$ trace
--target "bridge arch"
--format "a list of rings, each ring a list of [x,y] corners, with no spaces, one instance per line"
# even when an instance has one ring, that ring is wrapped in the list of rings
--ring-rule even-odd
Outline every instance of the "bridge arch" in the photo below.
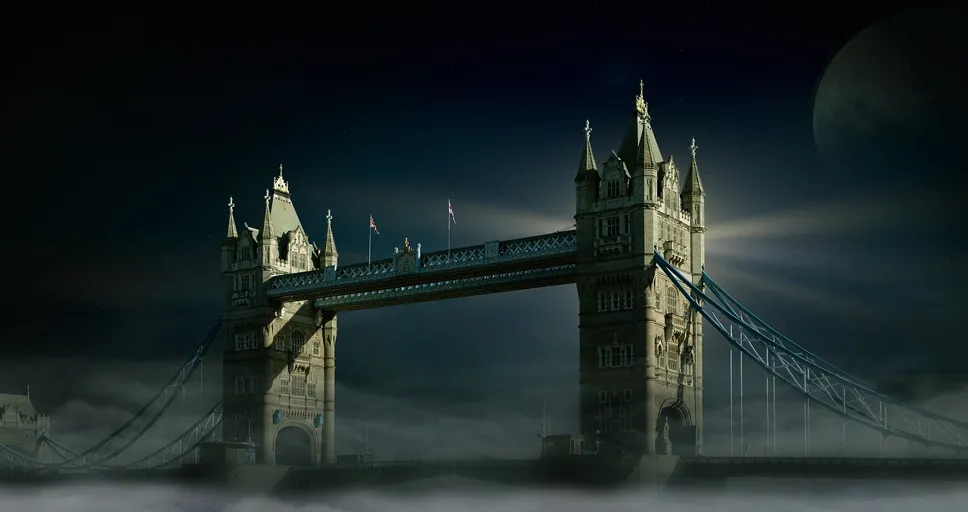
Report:
[[[302,421],[285,421],[278,426],[272,440],[275,463],[282,465],[309,466],[318,464],[321,450],[320,435],[317,429]]]
[[[691,414],[686,404],[680,399],[667,399],[660,404],[656,425],[656,446],[658,452],[671,455],[692,456],[696,454],[696,427]]]

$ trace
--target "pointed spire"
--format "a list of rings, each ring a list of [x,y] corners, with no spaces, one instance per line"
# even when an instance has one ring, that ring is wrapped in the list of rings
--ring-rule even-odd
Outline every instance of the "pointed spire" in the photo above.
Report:
[[[229,210],[229,216],[227,234],[227,238],[238,238],[238,234],[236,224],[234,217],[234,209],[235,205],[232,197],[230,195],[230,199],[228,204]]]
[[[624,160],[631,173],[642,168],[638,166],[643,161],[662,162],[663,158],[658,146],[651,124],[651,118],[648,111],[648,104],[644,99],[644,82],[640,80],[639,92],[635,99],[635,113],[617,154]],[[645,151],[651,156],[646,159],[642,158]]]
[[[333,216],[331,214],[331,210],[327,210],[327,217],[326,215],[327,224],[325,238],[322,248],[319,254],[320,263],[322,268],[324,268],[335,265],[337,264],[338,253],[336,249],[332,225]]]
[[[690,146],[691,160],[683,188],[682,195],[704,195],[704,190],[699,173],[696,157],[696,153],[698,148],[696,144],[695,138],[693,138]]]
[[[271,196],[268,190],[266,190],[265,198],[265,210],[261,234],[261,240],[270,240],[275,238],[274,235],[272,225],[270,208]]]
[[[642,131],[640,139],[638,143],[638,153],[636,163],[636,168],[647,169],[658,169],[658,164],[661,160],[661,154],[658,159],[653,150],[653,145],[654,137],[650,139],[651,129],[647,129]]]
[[[581,157],[577,172],[576,181],[582,181],[589,172],[597,172],[597,168],[590,140],[590,136],[592,129],[588,120],[587,119],[584,130],[585,134],[585,145]]]

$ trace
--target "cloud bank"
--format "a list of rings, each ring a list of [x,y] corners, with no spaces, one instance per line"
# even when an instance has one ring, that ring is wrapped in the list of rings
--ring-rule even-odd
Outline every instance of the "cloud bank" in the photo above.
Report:
[[[968,498],[968,493],[957,484],[915,485],[893,482],[864,482],[847,485],[840,482],[823,481],[753,479],[728,481],[725,489],[716,492],[654,493],[632,491],[589,494],[574,492],[533,491],[458,479],[441,479],[423,483],[435,489],[414,488],[371,491],[310,499],[299,502],[285,502],[269,498],[244,498],[225,493],[190,490],[174,487],[148,487],[96,485],[47,488],[41,491],[0,490],[0,509],[87,512],[126,512],[133,510],[156,512],[194,512],[199,511],[252,512],[270,510],[281,512],[450,512],[458,510],[481,512],[496,512],[534,510],[579,511],[598,509],[619,512],[658,509],[674,512],[703,512],[709,510],[736,512],[780,510],[803,512],[824,512],[830,510],[849,512],[906,512],[910,510],[959,510]]]

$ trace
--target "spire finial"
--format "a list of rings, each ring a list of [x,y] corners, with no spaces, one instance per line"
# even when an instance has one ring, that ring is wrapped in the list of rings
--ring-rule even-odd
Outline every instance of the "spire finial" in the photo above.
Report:
[[[232,196],[230,196],[228,206],[230,210],[230,213],[235,211],[234,210],[235,204]]]
[[[586,138],[586,142],[590,140],[590,135],[592,131],[592,129],[590,126],[590,121],[586,119],[586,122],[584,130]]]
[[[265,195],[264,197],[267,208],[269,204],[271,199],[271,196],[268,189],[266,189]]]
[[[279,164],[279,177],[281,178],[283,175],[283,165],[281,164]]]
[[[696,140],[693,136],[690,147],[691,155],[691,156],[695,158],[698,147],[696,144]]]
[[[331,210],[329,209],[327,209],[327,214],[326,219],[328,223],[332,223],[331,222],[333,218],[331,214]]]
[[[644,81],[640,80],[639,89],[639,93],[636,97],[636,111],[641,115],[646,115],[648,114],[647,110],[648,106],[644,99]]]

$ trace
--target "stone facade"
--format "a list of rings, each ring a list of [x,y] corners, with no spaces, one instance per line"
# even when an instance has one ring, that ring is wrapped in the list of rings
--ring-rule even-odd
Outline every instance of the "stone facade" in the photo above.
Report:
[[[0,394],[0,445],[19,451],[25,455],[46,462],[50,462],[50,449],[47,444],[41,442],[42,437],[50,434],[50,416],[38,413],[32,404],[28,395]]]
[[[595,444],[607,451],[686,455],[702,453],[702,318],[689,312],[688,302],[652,261],[655,249],[697,284],[701,278],[705,254],[705,195],[699,176],[693,140],[691,160],[681,189],[679,171],[672,157],[664,158],[657,145],[648,108],[640,89],[629,128],[618,152],[611,152],[600,171],[591,149],[590,128],[586,123],[586,142],[576,177],[576,222],[578,237],[578,290],[580,301],[580,387],[581,433],[589,446]]]
[[[308,439],[314,464],[335,462],[335,349],[337,322],[335,315],[313,310],[311,302],[272,303],[265,296],[265,285],[273,276],[335,266],[338,258],[332,233],[331,216],[327,214],[327,231],[322,249],[311,243],[295,211],[287,182],[283,179],[281,166],[271,192],[266,191],[264,216],[261,230],[244,224],[240,233],[234,220],[234,204],[231,200],[227,235],[222,247],[222,272],[225,284],[225,308],[223,312],[222,331],[225,335],[223,358],[224,438],[228,441],[251,441],[257,445],[257,461],[263,464],[276,464],[276,438],[281,430],[292,427],[302,430]]]

